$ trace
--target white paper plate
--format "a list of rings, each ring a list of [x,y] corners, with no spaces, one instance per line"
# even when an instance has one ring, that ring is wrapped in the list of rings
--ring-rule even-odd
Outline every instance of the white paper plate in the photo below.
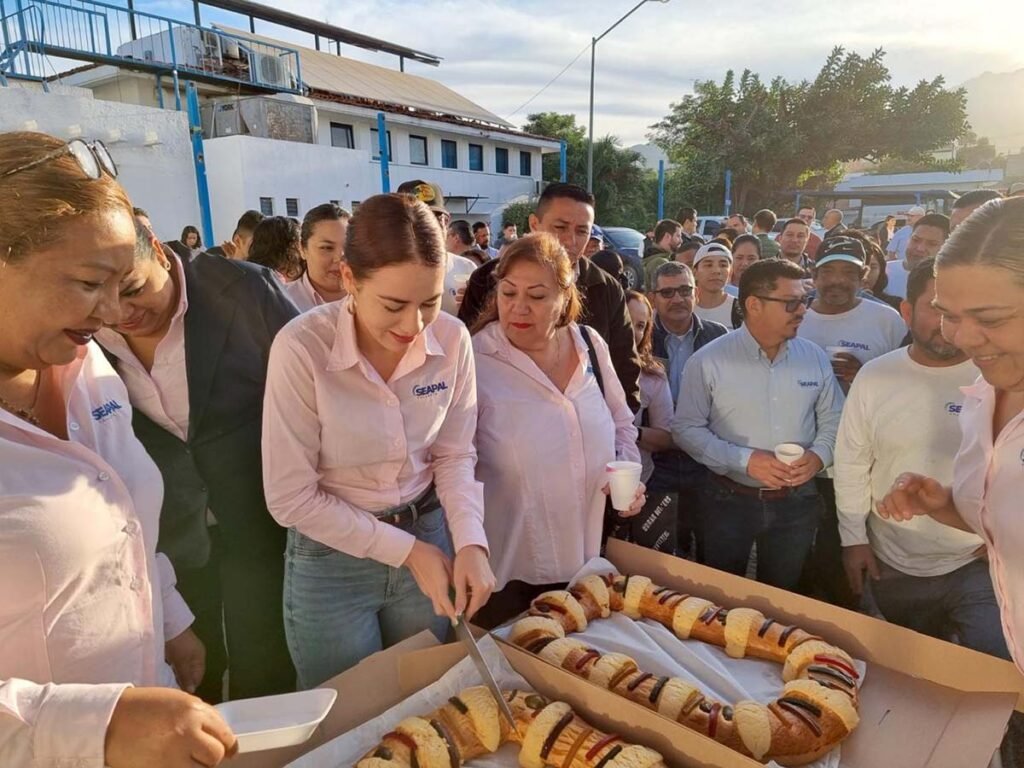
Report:
[[[239,753],[259,751],[300,744],[308,740],[322,720],[326,717],[336,699],[337,691],[330,689],[315,689],[307,691],[221,703],[215,707],[231,728],[238,740]]]

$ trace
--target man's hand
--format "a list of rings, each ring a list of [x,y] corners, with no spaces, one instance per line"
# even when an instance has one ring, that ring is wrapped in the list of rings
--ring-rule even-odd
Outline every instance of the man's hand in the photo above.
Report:
[[[193,694],[202,681],[205,671],[205,647],[196,634],[190,628],[165,643],[165,657],[167,662],[173,669],[178,685],[185,691]]]
[[[844,385],[844,391],[848,390],[856,375],[862,367],[860,360],[850,353],[835,353],[831,358],[832,367],[836,377],[840,383]]]
[[[824,466],[823,461],[813,451],[807,450],[801,457],[788,466],[789,474],[788,486],[795,487],[802,485],[810,480],[822,470]]]
[[[111,768],[195,768],[201,766],[212,768],[237,752],[237,741],[230,728],[215,709],[190,694],[168,688],[126,688],[122,694],[112,714],[105,736],[105,764]]]
[[[871,548],[868,544],[843,547],[842,552],[843,565],[852,591],[859,596],[863,594],[864,578],[865,571],[873,581],[878,581],[880,577],[879,569]]]
[[[888,494],[876,506],[877,512],[882,518],[900,522],[907,521],[916,516],[939,514],[953,507],[951,490],[932,478],[914,473],[903,473],[897,478]]]
[[[746,471],[749,476],[762,484],[768,489],[777,490],[790,485],[789,481],[791,476],[790,466],[778,460],[772,452],[761,450],[754,450],[748,462]]]

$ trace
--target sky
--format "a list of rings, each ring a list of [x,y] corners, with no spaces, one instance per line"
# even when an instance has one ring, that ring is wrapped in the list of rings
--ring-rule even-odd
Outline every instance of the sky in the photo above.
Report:
[[[649,0],[597,45],[595,88],[595,135],[616,134],[625,146],[646,142],[649,126],[668,114],[671,103],[692,92],[695,79],[721,79],[728,69],[749,69],[767,79],[777,75],[793,81],[812,78],[836,44],[865,55],[882,46],[895,85],[909,85],[942,74],[952,86],[988,71],[1006,72],[1024,68],[1024,0],[902,0],[846,0],[842,3],[817,0],[735,0],[713,3],[690,0]],[[267,4],[443,57],[439,68],[408,62],[405,71],[438,80],[501,117],[521,126],[532,111],[572,112],[587,125],[590,64],[589,43],[635,5],[634,0],[263,0]],[[187,18],[192,12],[181,0],[135,0],[139,9]],[[396,57],[343,46],[343,55],[397,69]],[[312,38],[257,21],[256,32],[312,46]],[[204,8],[204,20],[247,26],[238,16]],[[537,92],[582,51],[579,61],[538,97]]]

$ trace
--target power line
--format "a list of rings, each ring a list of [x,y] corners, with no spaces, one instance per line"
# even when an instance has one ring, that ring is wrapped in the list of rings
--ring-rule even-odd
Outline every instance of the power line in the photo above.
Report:
[[[545,85],[525,102],[506,116],[509,120],[511,118],[527,106],[544,92],[572,67],[578,60],[592,45],[588,44],[553,78]]]

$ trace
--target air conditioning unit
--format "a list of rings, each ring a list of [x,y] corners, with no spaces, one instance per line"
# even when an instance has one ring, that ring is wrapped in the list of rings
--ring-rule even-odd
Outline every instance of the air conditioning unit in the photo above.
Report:
[[[209,31],[202,31],[201,36],[201,40],[204,57],[208,59],[215,59],[219,61],[222,57],[221,48],[221,36],[215,32]]]
[[[285,62],[276,56],[267,54],[253,53],[253,80],[263,84],[285,87],[292,87],[291,77]]]

